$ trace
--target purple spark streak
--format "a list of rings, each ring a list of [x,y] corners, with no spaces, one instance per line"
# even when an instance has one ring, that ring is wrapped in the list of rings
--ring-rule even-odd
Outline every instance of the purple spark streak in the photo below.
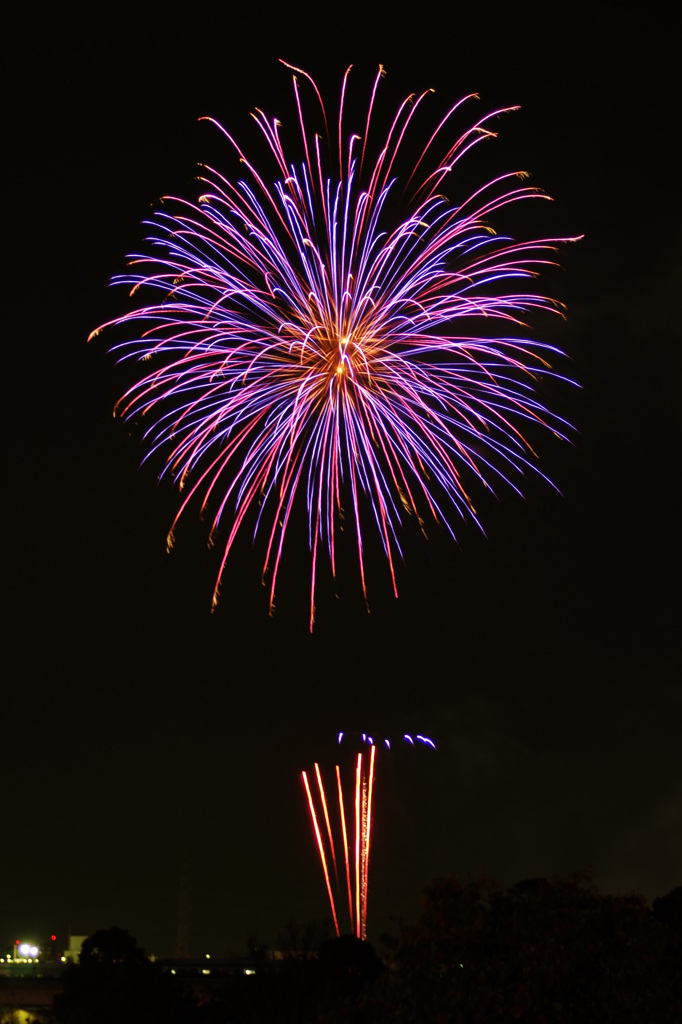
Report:
[[[147,454],[163,453],[166,472],[185,492],[168,537],[193,498],[212,514],[211,537],[224,530],[223,551],[213,597],[214,606],[227,557],[251,512],[255,518],[254,534],[265,534],[271,611],[287,532],[298,497],[305,501],[311,557],[310,629],[314,620],[318,562],[323,548],[335,573],[337,536],[343,514],[354,530],[364,599],[366,534],[378,533],[397,595],[395,567],[401,552],[400,530],[407,516],[432,517],[454,535],[454,521],[478,518],[470,496],[471,482],[505,482],[517,491],[529,470],[542,474],[521,428],[538,422],[561,436],[567,425],[545,409],[535,393],[536,379],[552,375],[546,358],[557,350],[524,336],[523,316],[536,309],[557,310],[553,300],[534,291],[531,284],[564,239],[514,240],[494,234],[487,218],[512,202],[544,196],[515,173],[497,177],[454,206],[443,191],[455,189],[453,170],[476,143],[495,134],[488,125],[504,111],[487,113],[453,142],[442,144],[447,123],[469,95],[449,109],[416,159],[402,191],[403,218],[396,220],[386,209],[400,191],[394,166],[407,146],[414,117],[430,91],[404,100],[377,149],[373,113],[382,68],[375,78],[362,136],[344,132],[345,74],[336,128],[322,139],[306,127],[298,76],[312,87],[327,126],[329,122],[321,95],[309,75],[291,67],[304,161],[295,164],[285,154],[279,123],[257,110],[253,116],[275,159],[275,174],[260,173],[223,126],[217,125],[239,155],[247,176],[234,182],[207,167],[197,203],[173,198],[152,216],[151,253],[132,257],[131,271],[118,279],[149,298],[111,323],[128,327],[132,337],[114,347],[122,359],[150,362],[116,407],[124,418],[144,419]],[[481,323],[498,325],[497,337],[478,336],[470,325]]]

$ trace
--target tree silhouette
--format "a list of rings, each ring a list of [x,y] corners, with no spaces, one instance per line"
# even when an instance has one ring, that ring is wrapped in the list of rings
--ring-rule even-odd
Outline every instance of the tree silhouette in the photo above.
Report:
[[[69,967],[62,976],[63,993],[55,997],[54,1012],[56,1020],[64,1024],[167,1024],[183,1024],[200,1020],[202,1011],[183,992],[176,979],[162,972],[158,966],[150,961],[128,932],[118,927],[96,932],[84,941],[78,963]]]
[[[322,944],[319,951],[318,972],[323,987],[327,989],[333,997],[343,997],[356,994],[366,986],[374,982],[383,969],[383,965],[371,944],[352,935],[346,935],[333,939]]]
[[[83,941],[79,958],[79,965],[86,970],[98,969],[117,972],[123,969],[128,971],[141,968],[148,962],[143,949],[138,946],[136,941],[126,930],[116,927],[98,931]]]
[[[653,914],[655,919],[663,923],[676,930],[678,934],[682,937],[682,886],[678,886],[665,895],[657,898],[653,902]]]
[[[392,968],[360,1001],[361,1021],[374,1024],[432,1021],[447,1024],[519,1019],[530,1024],[568,1024],[574,1022],[639,1024],[643,1021],[674,1024],[682,1020],[680,989],[682,954],[680,937],[674,929],[656,920],[642,896],[603,896],[580,875],[557,880],[535,879],[522,882],[503,892],[487,879],[465,884],[454,878],[434,882],[427,890],[419,923],[405,931],[397,946]]]

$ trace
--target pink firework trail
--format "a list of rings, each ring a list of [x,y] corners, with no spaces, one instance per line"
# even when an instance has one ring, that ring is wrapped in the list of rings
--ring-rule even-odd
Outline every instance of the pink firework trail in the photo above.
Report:
[[[520,489],[524,476],[540,471],[525,428],[541,424],[561,437],[567,425],[545,408],[536,393],[539,379],[553,375],[548,361],[557,350],[527,337],[523,319],[532,311],[558,309],[552,299],[537,292],[534,282],[565,239],[516,240],[495,234],[489,219],[508,205],[544,196],[515,172],[496,177],[468,195],[457,196],[456,169],[470,149],[496,133],[490,128],[504,109],[484,114],[453,140],[451,121],[470,95],[452,106],[420,143],[417,126],[431,90],[408,96],[383,128],[374,110],[381,68],[358,126],[350,127],[346,101],[348,71],[343,79],[335,126],[310,75],[286,64],[292,71],[300,143],[292,160],[280,121],[257,110],[253,115],[274,159],[270,171],[259,169],[225,128],[213,121],[241,160],[246,176],[234,180],[205,167],[197,202],[168,197],[150,221],[150,253],[132,256],[130,272],[114,280],[131,286],[139,305],[114,321],[132,336],[113,347],[122,360],[135,360],[142,371],[116,407],[124,418],[142,421],[148,456],[161,454],[167,474],[184,494],[167,540],[170,547],[177,522],[191,503],[212,516],[211,540],[221,531],[224,539],[213,599],[214,606],[229,554],[243,529],[263,537],[271,612],[288,531],[297,508],[305,509],[310,553],[310,629],[314,621],[317,579],[322,552],[335,575],[338,534],[344,519],[352,528],[362,590],[367,601],[366,542],[372,532],[383,549],[394,591],[405,520],[439,522],[454,538],[458,520],[478,520],[473,498],[477,486]],[[307,126],[303,91],[324,126],[324,138]],[[401,174],[409,148],[418,155]]]
[[[347,901],[349,931],[360,939],[366,940],[369,884],[369,869],[377,746],[372,738],[363,733],[362,742],[370,749],[358,752],[354,763],[352,778],[349,784],[350,794],[344,794],[341,766],[335,765],[337,807],[331,809],[319,764],[315,763],[314,767],[318,788],[314,798],[305,770],[302,776],[336,933],[340,935],[338,903]],[[337,871],[336,846],[337,841],[343,851],[346,879]],[[354,837],[348,834],[346,809],[352,805],[354,813]],[[326,843],[319,825],[319,810],[326,823]],[[418,735],[418,741],[434,749],[435,745],[431,739]],[[333,865],[335,885],[333,885],[329,868],[330,860]],[[404,739],[414,745],[414,738],[406,735]],[[391,741],[383,740],[389,750]],[[339,744],[344,737],[339,733]]]

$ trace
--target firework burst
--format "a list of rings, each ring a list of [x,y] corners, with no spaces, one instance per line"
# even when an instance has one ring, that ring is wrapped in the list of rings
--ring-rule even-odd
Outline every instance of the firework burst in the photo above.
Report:
[[[560,238],[518,242],[494,233],[488,218],[507,205],[543,195],[514,173],[495,178],[456,204],[447,196],[455,189],[457,164],[475,144],[495,134],[490,127],[502,110],[487,113],[453,141],[448,133],[454,115],[469,96],[453,106],[415,151],[410,171],[399,181],[397,173],[428,92],[407,97],[383,133],[373,119],[380,68],[357,134],[347,130],[344,110],[349,72],[344,78],[333,132],[321,95],[310,75],[292,68],[301,153],[298,163],[285,154],[280,122],[257,110],[253,116],[274,158],[274,173],[261,172],[217,121],[245,168],[245,177],[235,181],[205,167],[199,200],[167,199],[151,220],[150,253],[132,257],[130,273],[116,279],[147,299],[113,322],[133,335],[113,348],[121,359],[137,359],[145,369],[116,407],[123,417],[142,420],[148,455],[161,452],[167,473],[184,493],[168,537],[191,502],[212,516],[211,538],[222,531],[222,552],[214,594],[215,604],[227,557],[243,527],[265,537],[264,568],[272,610],[283,550],[296,505],[305,505],[310,553],[310,626],[312,630],[320,557],[323,552],[334,574],[341,521],[352,524],[364,595],[367,535],[379,536],[396,595],[396,569],[406,517],[439,522],[454,538],[455,522],[478,519],[472,496],[477,481],[490,490],[504,482],[518,491],[528,471],[540,472],[524,428],[540,423],[561,435],[565,424],[545,409],[536,393],[537,379],[550,374],[551,347],[525,337],[523,319],[530,311],[557,307],[532,284],[542,266],[552,262]],[[303,110],[302,81],[325,126],[326,139],[308,129]]]

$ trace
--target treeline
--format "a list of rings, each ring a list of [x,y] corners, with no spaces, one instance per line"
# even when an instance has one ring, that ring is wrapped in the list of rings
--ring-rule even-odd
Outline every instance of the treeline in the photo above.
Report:
[[[148,960],[128,933],[117,929],[99,932],[84,943],[80,961],[63,974],[63,993],[55,999],[54,1018],[60,1024],[247,1024],[422,1024],[472,1024],[518,1020],[532,1024],[643,1024],[678,1024],[682,1019],[682,886],[654,902],[652,909],[640,895],[606,896],[581,877],[528,880],[503,891],[486,879],[465,883],[455,878],[436,881],[426,890],[418,921],[389,943],[382,960],[370,945],[348,936],[323,942],[313,957],[292,949],[277,968],[247,976],[237,973],[212,984],[208,999]]]

